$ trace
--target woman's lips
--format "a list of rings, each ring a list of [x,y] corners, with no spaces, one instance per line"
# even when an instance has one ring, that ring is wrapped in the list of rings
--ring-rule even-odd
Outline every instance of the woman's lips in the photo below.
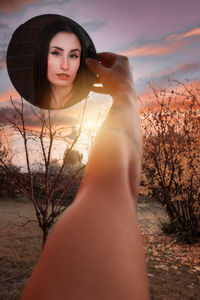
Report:
[[[70,76],[67,74],[61,73],[56,75],[61,79],[65,80],[69,78]]]

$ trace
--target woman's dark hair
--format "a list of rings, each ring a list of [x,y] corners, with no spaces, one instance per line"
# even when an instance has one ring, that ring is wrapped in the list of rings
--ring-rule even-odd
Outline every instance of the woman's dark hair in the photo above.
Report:
[[[49,109],[50,105],[51,93],[50,84],[47,78],[47,62],[49,49],[49,45],[51,40],[57,33],[61,32],[65,32],[74,33],[77,37],[80,42],[81,46],[81,50],[80,65],[75,79],[73,83],[73,92],[72,96],[67,105],[70,106],[85,98],[88,94],[91,86],[94,80],[94,74],[90,71],[85,63],[86,56],[87,57],[97,58],[95,48],[91,40],[83,28],[72,20],[65,17],[59,16],[59,18],[45,26],[40,35],[37,49],[35,53],[33,69],[34,87],[34,97],[33,104],[34,104],[40,107]]]

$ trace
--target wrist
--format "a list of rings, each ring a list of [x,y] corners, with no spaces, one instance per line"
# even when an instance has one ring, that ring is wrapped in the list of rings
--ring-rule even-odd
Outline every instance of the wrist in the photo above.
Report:
[[[127,88],[122,88],[117,91],[112,95],[113,99],[113,102],[119,102],[120,100],[124,103],[126,100],[131,102],[136,101],[137,97],[136,98],[136,93],[133,87],[128,87],[130,88],[125,87]]]
[[[117,97],[119,95],[123,94],[128,95],[128,94],[136,96],[135,95],[135,93],[134,84],[132,80],[133,79],[127,78],[122,78],[121,80],[115,81],[117,82],[112,86],[116,88],[112,88],[111,92],[113,97]]]

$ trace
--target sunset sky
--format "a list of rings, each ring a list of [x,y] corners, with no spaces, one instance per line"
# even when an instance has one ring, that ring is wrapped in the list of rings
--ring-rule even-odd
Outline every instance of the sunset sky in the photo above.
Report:
[[[7,47],[13,33],[18,26],[35,16],[43,14],[54,13],[66,16],[78,22],[90,35],[96,47],[97,52],[106,51],[110,51],[120,53],[128,56],[133,70],[136,91],[139,96],[148,92],[148,87],[149,83],[160,85],[165,85],[168,78],[181,80],[188,79],[192,81],[198,81],[200,73],[200,57],[199,53],[200,45],[200,0],[194,0],[189,1],[183,0],[148,0],[126,0],[122,1],[116,0],[43,0],[0,0],[0,106],[4,105],[7,101],[10,95],[16,97],[15,91],[8,77],[5,61]]]

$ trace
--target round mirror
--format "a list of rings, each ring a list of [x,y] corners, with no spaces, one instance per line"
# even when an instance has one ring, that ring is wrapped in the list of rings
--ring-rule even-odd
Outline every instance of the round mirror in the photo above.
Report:
[[[97,59],[96,51],[93,42],[85,30],[78,24],[74,21],[66,17],[53,14],[47,14],[35,17],[18,27],[14,33],[8,47],[7,54],[7,68],[10,79],[17,91],[21,96],[32,104],[44,109],[60,109],[69,107],[86,98],[91,89],[96,78],[94,74],[90,71],[85,63],[85,59],[89,57]]]

